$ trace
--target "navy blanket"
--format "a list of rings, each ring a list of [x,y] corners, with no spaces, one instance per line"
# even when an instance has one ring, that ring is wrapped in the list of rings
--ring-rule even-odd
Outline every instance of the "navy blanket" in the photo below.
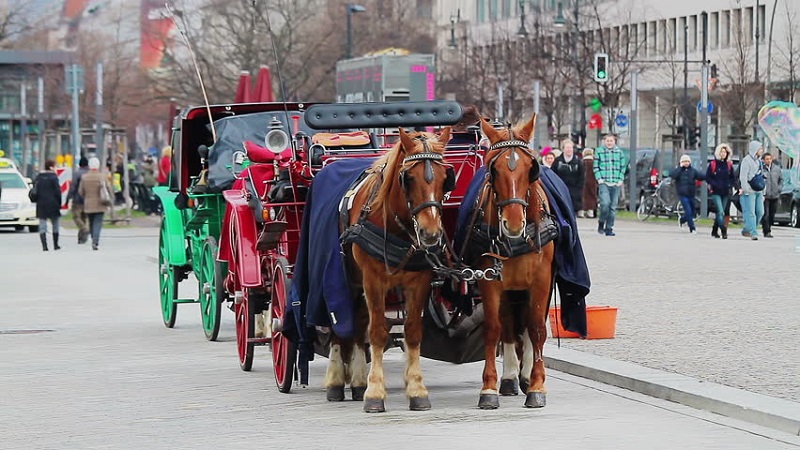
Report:
[[[287,317],[284,321],[284,333],[295,342],[308,343],[315,326],[331,327],[336,335],[345,338],[352,336],[353,330],[352,298],[345,275],[343,259],[339,242],[338,206],[352,182],[374,162],[374,158],[354,158],[337,161],[325,167],[313,179],[304,209],[300,241],[288,300]]]
[[[586,307],[585,298],[590,290],[590,280],[588,268],[577,231],[578,230],[568,188],[554,172],[545,166],[541,166],[540,177],[553,214],[559,227],[559,235],[555,242],[556,284],[561,298],[562,324],[565,329],[586,336]],[[485,180],[486,168],[480,167],[468,188],[459,210],[455,240],[455,250],[459,251],[466,234],[474,210],[477,206],[479,191]]]

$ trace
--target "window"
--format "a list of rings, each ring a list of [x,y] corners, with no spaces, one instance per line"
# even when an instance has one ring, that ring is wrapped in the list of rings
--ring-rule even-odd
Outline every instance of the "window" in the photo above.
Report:
[[[725,48],[730,46],[731,28],[731,12],[728,10],[721,13],[720,34],[720,46]]]
[[[758,10],[758,16],[756,21],[757,27],[757,34],[759,43],[765,43],[766,25],[766,5],[759,5]]]
[[[667,50],[668,35],[667,22],[666,20],[662,20],[658,22],[658,50],[661,55],[665,54]]]
[[[669,42],[669,53],[676,53],[677,43],[677,19],[673,18],[669,20],[668,25],[667,34],[667,38]]]
[[[689,17],[689,47],[693,50],[697,50],[698,46],[698,16],[694,15]]]
[[[485,22],[486,20],[486,9],[485,0],[476,0],[476,22],[481,23]]]
[[[718,48],[720,41],[719,37],[720,31],[719,26],[720,16],[719,12],[714,12],[710,14],[709,35],[709,46],[712,48]]]
[[[489,16],[492,21],[496,20],[499,16],[498,12],[499,6],[499,0],[490,0]]]
[[[511,17],[512,9],[512,1],[510,0],[502,0],[502,16],[503,18],[507,18]]]
[[[677,44],[678,50],[682,52],[687,44],[688,38],[688,33],[687,29],[688,23],[687,17],[681,17],[678,21],[677,40]]]
[[[746,43],[751,43],[755,34],[754,23],[754,8],[750,7],[746,7],[743,12],[743,41]]]
[[[658,37],[657,22],[653,21],[648,24],[648,54],[652,55],[656,54],[658,47]]]

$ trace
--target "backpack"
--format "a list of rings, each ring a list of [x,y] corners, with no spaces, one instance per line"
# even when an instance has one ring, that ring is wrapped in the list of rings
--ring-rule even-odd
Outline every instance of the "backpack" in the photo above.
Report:
[[[717,159],[713,159],[710,164],[712,174],[716,174],[716,165]],[[731,160],[727,160],[727,165],[730,173],[733,169],[733,164]]]

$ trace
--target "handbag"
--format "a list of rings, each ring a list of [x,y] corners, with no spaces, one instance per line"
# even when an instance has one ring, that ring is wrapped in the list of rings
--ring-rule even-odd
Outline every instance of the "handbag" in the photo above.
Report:
[[[107,207],[112,205],[112,200],[105,180],[102,180],[100,188],[100,204]]]
[[[764,190],[766,186],[766,180],[761,169],[759,167],[759,171],[747,182],[754,191],[759,192]]]
[[[36,203],[38,200],[38,183],[34,183],[33,187],[28,191],[28,197],[31,202]]]

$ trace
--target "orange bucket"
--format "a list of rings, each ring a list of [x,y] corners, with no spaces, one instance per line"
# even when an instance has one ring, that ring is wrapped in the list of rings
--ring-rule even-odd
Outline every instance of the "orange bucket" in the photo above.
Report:
[[[607,306],[586,306],[587,324],[587,339],[610,339],[615,337],[616,321],[618,308]],[[565,330],[562,326],[561,321],[561,311],[559,307],[555,307],[549,309],[549,318],[551,329],[551,337],[568,338],[579,338],[580,336],[576,333]]]

